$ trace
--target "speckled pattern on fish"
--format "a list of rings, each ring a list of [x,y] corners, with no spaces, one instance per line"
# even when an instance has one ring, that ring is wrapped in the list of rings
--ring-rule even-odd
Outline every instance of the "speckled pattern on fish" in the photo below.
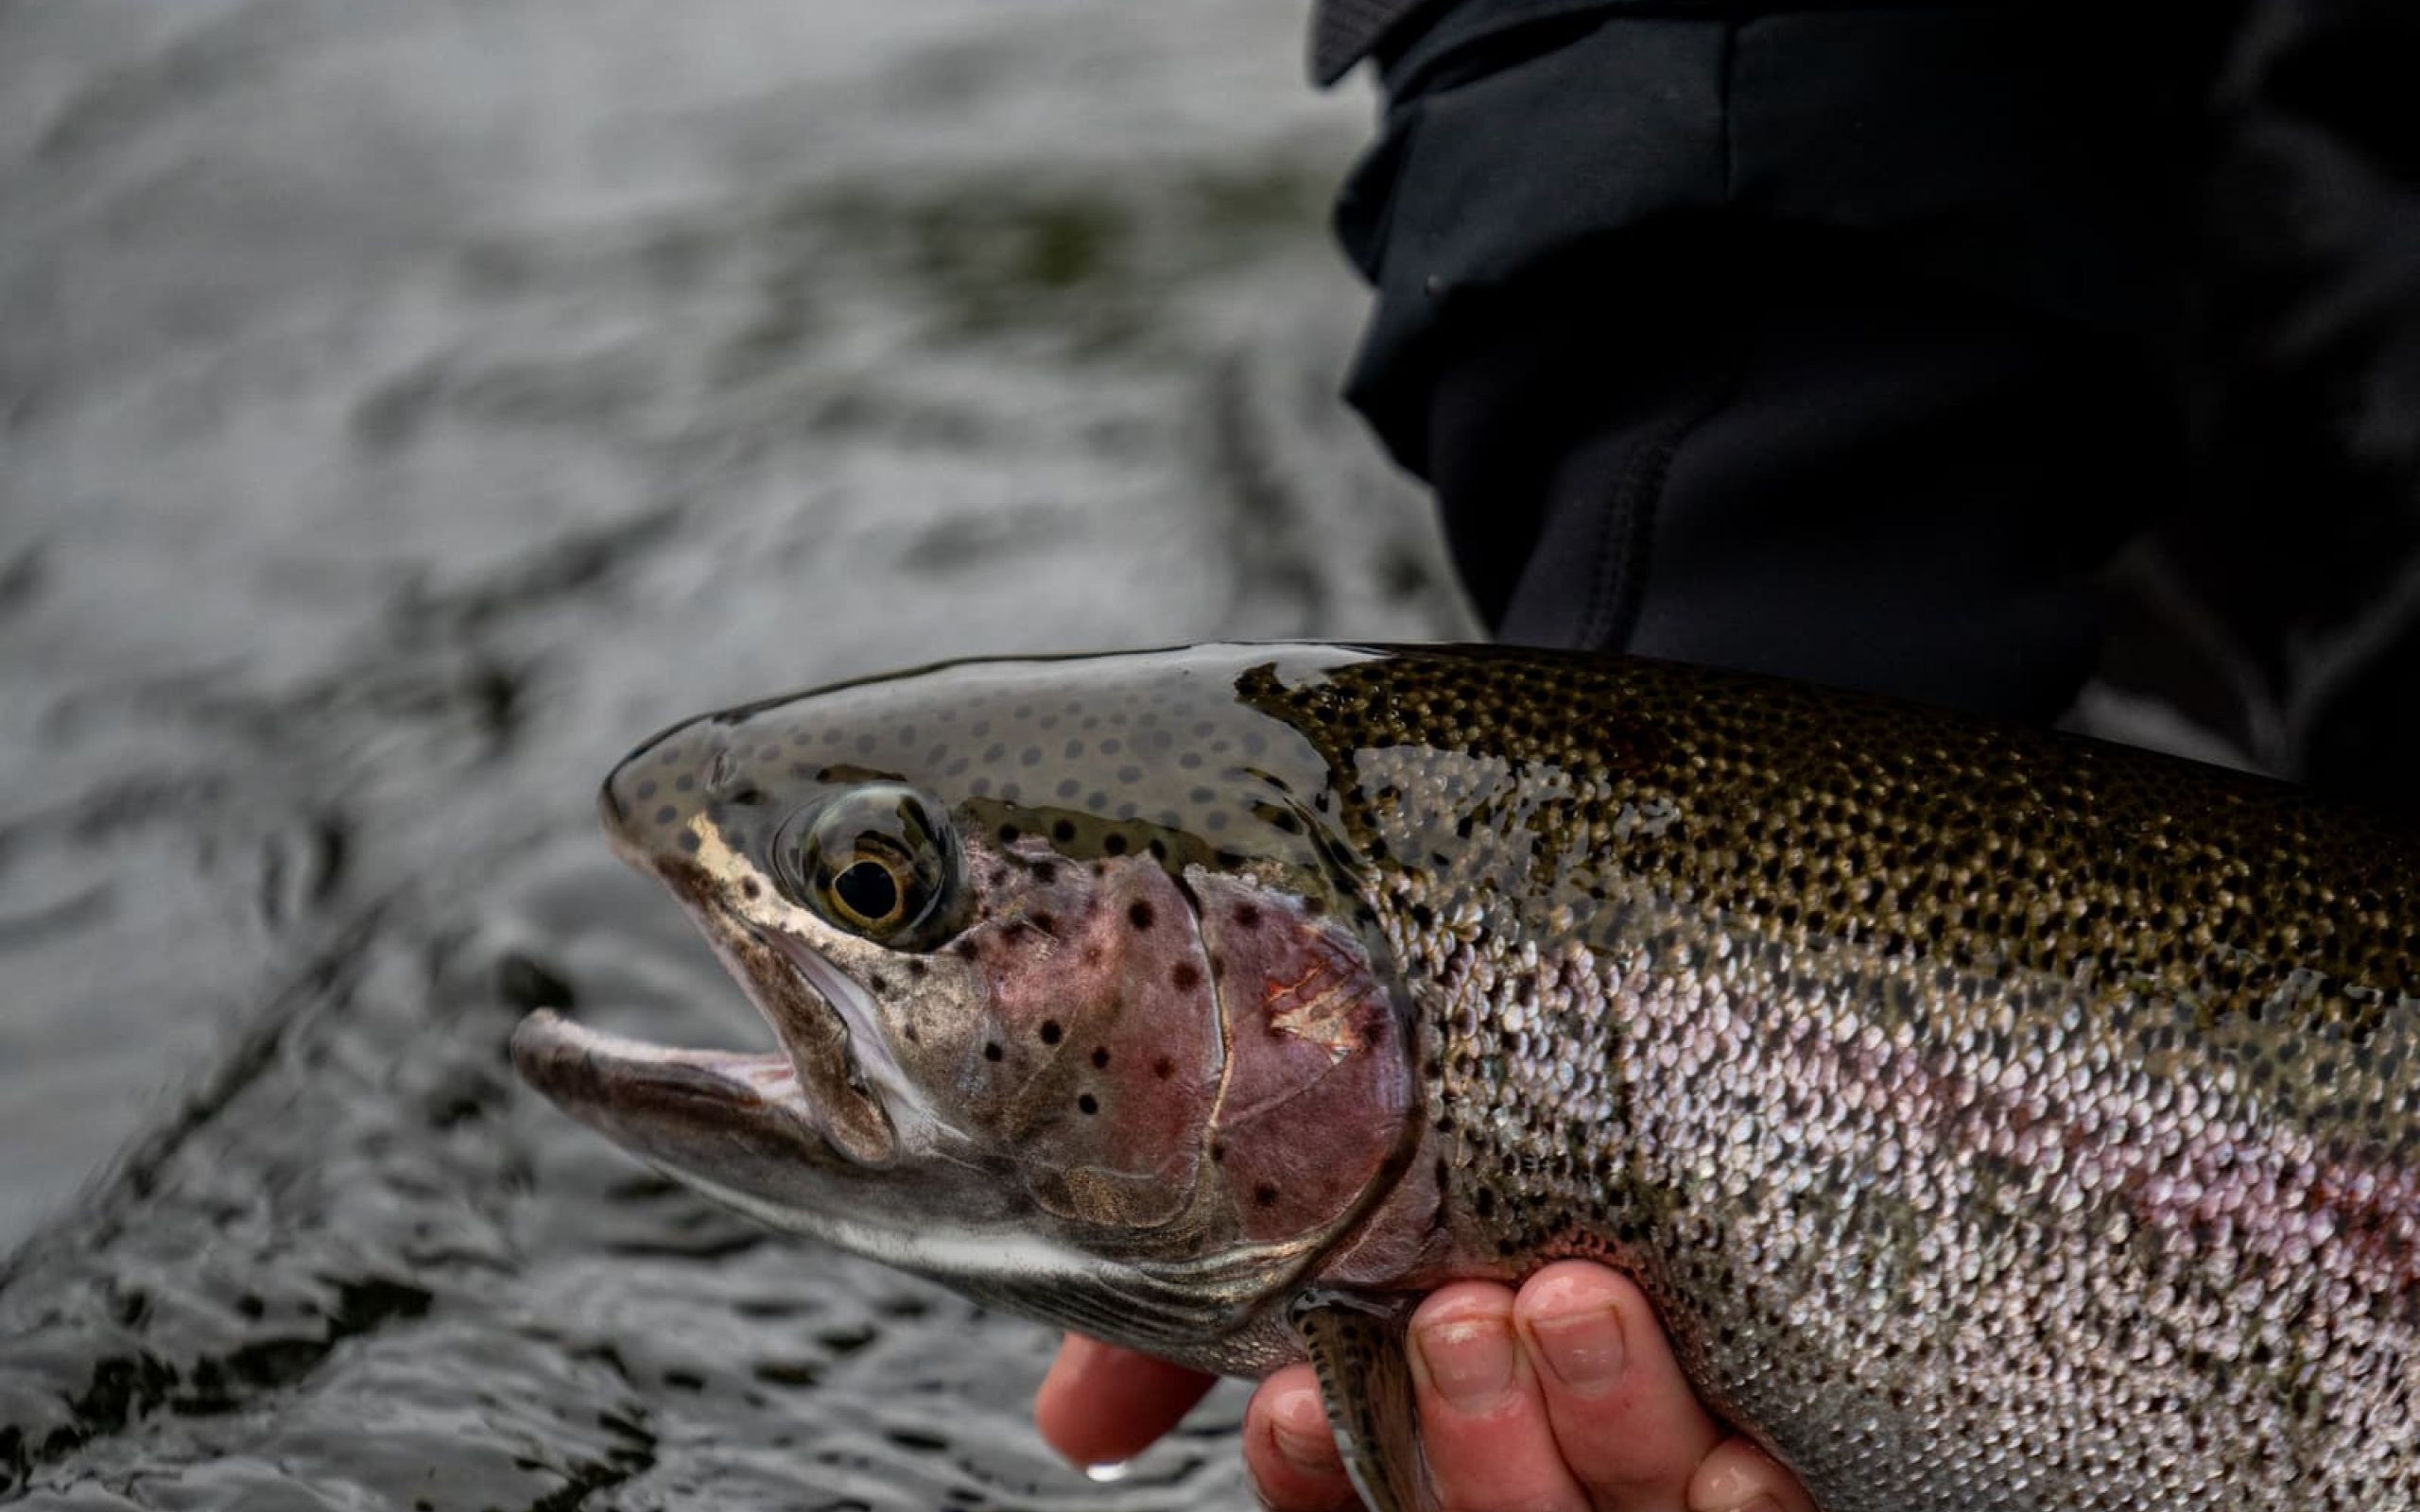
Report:
[[[682,1141],[639,1127],[613,1077],[566,1091],[533,1054],[524,1070],[608,1133],[764,1213],[1052,1319],[1247,1374],[1301,1352],[1276,1322],[1287,1301],[1322,1287],[1380,1296],[1594,1254],[1642,1280],[1704,1397],[1789,1463],[1828,1512],[2357,1508],[2420,1504],[2420,1155],[2415,1146],[2413,840],[2283,787],[2112,747],[1744,677],[1637,662],[1496,649],[1284,645],[955,666],[764,704],[679,727],[614,773],[606,805],[621,849],[664,874],[715,933],[730,887],[779,890],[797,815],[893,783],[944,816],[967,881],[925,936],[877,949],[790,907],[717,936],[779,1030],[783,970],[745,942],[790,928],[866,995],[846,1020],[847,1074],[821,1075],[786,1032],[806,1108],[861,1098],[865,1149],[852,1174],[945,1223],[963,1202],[926,1186],[902,1098],[954,1138],[1010,1104],[1062,1170],[1124,1173],[1085,1198],[1051,1186],[1015,1148],[986,1148],[1025,1194],[980,1216],[1094,1258],[984,1272],[815,1217],[824,1185],[685,1169]],[[1135,1001],[1133,941],[1095,921],[1164,882],[1194,928],[1152,947],[1148,1010],[1087,1009],[1129,1038],[1032,1045],[1015,994],[1041,979],[1099,1005]],[[1133,1056],[1160,1054],[1196,1095],[1179,1113],[1107,1135]],[[1269,1153],[1328,1141],[1345,1181]],[[966,1041],[949,1059],[875,1022]],[[1197,950],[1215,985],[1170,997]],[[847,1131],[828,1110],[807,1120],[826,1145]],[[1235,1113],[1248,1076],[1280,1089]]]

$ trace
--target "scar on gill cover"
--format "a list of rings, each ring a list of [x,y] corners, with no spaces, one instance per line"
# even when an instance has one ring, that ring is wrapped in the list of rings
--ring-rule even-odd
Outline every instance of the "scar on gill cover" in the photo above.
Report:
[[[1333,1064],[1365,1048],[1368,1040],[1354,1023],[1355,1010],[1366,997],[1353,979],[1360,973],[1334,960],[1333,947],[1322,947],[1321,959],[1314,960],[1298,981],[1270,983],[1265,988],[1263,1006],[1270,1032],[1322,1045]]]

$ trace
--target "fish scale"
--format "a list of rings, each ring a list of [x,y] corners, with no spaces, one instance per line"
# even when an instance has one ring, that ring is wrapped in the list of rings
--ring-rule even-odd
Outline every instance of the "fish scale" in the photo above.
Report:
[[[605,804],[618,846],[666,879],[717,937],[797,1059],[800,1104],[759,1170],[700,1140],[695,1052],[676,1103],[653,1096],[645,1057],[535,1028],[523,1070],[614,1138],[759,1213],[1090,1332],[1205,1366],[1255,1375],[1309,1350],[1363,1495],[1389,1512],[1419,1499],[1397,1356],[1405,1301],[1456,1277],[1518,1278],[1555,1257],[1599,1257],[1640,1280],[1702,1395],[1795,1469],[1826,1512],[2341,1508],[2420,1505],[2420,1083],[2415,1082],[2413,839],[2284,786],[2075,738],[1769,680],[1646,662],[1494,648],[1285,645],[956,665],[757,705],[675,728],[616,770]],[[802,903],[782,857],[801,818],[871,792],[917,794],[954,827],[968,876],[912,947],[852,937]],[[859,1192],[885,1184],[927,1229],[981,1220],[1038,1240],[1013,1263],[880,1231]],[[908,1158],[963,1109],[1016,1107],[1051,1170],[975,1137],[928,1170]],[[841,1033],[779,962],[804,954],[868,988]],[[1219,1022],[1135,1093],[1136,1037],[1206,1010]],[[877,1085],[922,1087],[918,1135],[831,1046],[891,1059]],[[820,1154],[798,1130],[838,1126],[848,1111],[862,1169]],[[1102,1129],[1152,1129],[1150,1172]],[[1177,1087],[1208,1123],[1189,1135],[1167,1122]],[[944,1196],[936,1169],[982,1177]]]
[[[2287,793],[2062,737],[1991,728],[1683,668],[1409,655],[1268,700],[1347,772],[1367,854],[1386,858],[1379,914],[1396,954],[1424,984],[1442,1180],[1509,1259],[1598,1253],[1634,1272],[1671,1324],[1680,1358],[1713,1404],[1785,1454],[1827,1509],[2347,1507],[2415,1503],[2413,1125],[2409,1079],[2411,931],[2397,911],[2408,841]],[[1500,708],[1591,710],[1599,741],[1529,718],[1491,719]],[[1523,800],[1492,811],[1493,845],[1469,845],[1465,823],[1517,774]],[[2357,1225],[2376,1242],[2328,1247]]]

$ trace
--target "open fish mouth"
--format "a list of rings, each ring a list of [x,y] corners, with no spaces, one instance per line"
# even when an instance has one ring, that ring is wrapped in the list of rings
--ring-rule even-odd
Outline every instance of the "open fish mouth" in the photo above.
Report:
[[[805,1118],[809,1108],[794,1064],[786,1053],[685,1049],[603,1031],[577,1022],[551,1008],[540,1008],[528,1015],[515,1030],[510,1047],[517,1071],[560,1104],[586,1107],[618,1101],[627,1106],[656,1100],[711,1105]]]
[[[780,1048],[754,1052],[681,1047],[602,1031],[544,1007],[528,1015],[514,1032],[510,1050],[518,1073],[565,1110],[646,1157],[700,1175],[684,1153],[693,1139],[725,1137],[745,1125],[785,1143],[812,1140],[825,1161],[835,1154],[861,1166],[885,1164],[895,1149],[882,1092],[906,1086],[879,1034],[874,1005],[863,988],[809,946],[756,928],[717,909],[706,920],[711,942],[735,968]]]

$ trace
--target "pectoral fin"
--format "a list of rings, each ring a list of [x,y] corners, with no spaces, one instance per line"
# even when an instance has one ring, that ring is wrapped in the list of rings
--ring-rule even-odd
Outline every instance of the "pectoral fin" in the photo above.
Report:
[[[1317,1373],[1329,1420],[1351,1481],[1370,1512],[1429,1512],[1438,1504],[1428,1488],[1419,1438],[1413,1379],[1406,1349],[1406,1327],[1416,1298],[1374,1298],[1311,1291],[1295,1300],[1288,1314]]]

